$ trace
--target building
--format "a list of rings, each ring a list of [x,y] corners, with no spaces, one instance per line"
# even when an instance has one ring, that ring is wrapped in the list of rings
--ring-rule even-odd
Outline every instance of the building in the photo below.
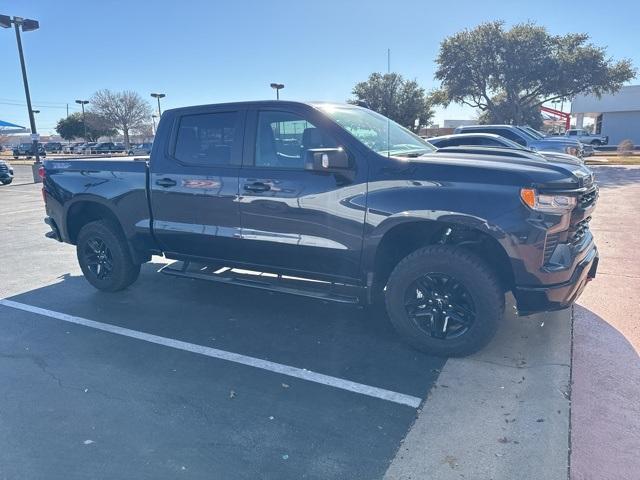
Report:
[[[474,120],[468,119],[464,120],[454,119],[445,119],[443,123],[443,128],[452,128],[454,129],[459,126],[477,125],[479,123],[478,120]]]
[[[585,117],[593,118],[594,125],[594,133],[609,136],[609,145],[617,145],[626,138],[632,140],[634,144],[640,145],[640,85],[625,86],[615,94],[606,94],[599,98],[594,95],[577,95],[571,103],[571,113],[575,118],[576,128],[583,128]]]

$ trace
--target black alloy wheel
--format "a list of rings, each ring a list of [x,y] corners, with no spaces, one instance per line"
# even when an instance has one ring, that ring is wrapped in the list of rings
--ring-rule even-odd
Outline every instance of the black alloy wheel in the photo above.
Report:
[[[111,251],[102,239],[98,238],[92,238],[86,242],[84,252],[87,268],[100,280],[105,280],[111,277],[113,273],[113,257]]]
[[[433,338],[446,340],[460,337],[469,331],[476,318],[476,312],[474,303],[467,289],[457,280],[446,274],[440,273],[427,273],[410,284],[405,295],[405,307],[407,315],[417,327]]]

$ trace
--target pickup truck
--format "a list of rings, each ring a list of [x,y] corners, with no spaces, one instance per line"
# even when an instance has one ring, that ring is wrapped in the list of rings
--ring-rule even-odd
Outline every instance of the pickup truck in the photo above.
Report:
[[[570,129],[565,132],[565,138],[575,139],[583,143],[588,144],[595,146],[607,145],[609,141],[609,137],[607,136],[597,135],[589,133],[587,130],[581,129]]]
[[[454,131],[455,134],[472,133],[486,133],[498,135],[513,141],[524,147],[537,151],[542,151],[555,152],[569,154],[582,158],[584,155],[584,148],[580,141],[573,139],[566,138],[552,139],[544,138],[540,135],[536,135],[522,127],[510,125],[469,125],[457,127]]]
[[[14,159],[19,159],[19,157],[24,156],[28,159],[35,157],[35,151],[33,143],[23,143],[15,147],[12,152]],[[38,144],[38,154],[43,157],[46,156],[46,152],[42,145],[43,144]]]
[[[339,303],[385,306],[392,323],[404,339],[421,350],[442,356],[466,355],[486,345],[499,326],[505,309],[505,292],[512,291],[521,314],[570,307],[596,272],[599,256],[588,226],[599,193],[592,172],[585,166],[528,158],[437,151],[427,142],[383,116],[356,105],[264,101],[179,108],[163,112],[149,159],[47,160],[41,170],[50,237],[76,246],[77,257],[85,278],[98,289],[113,292],[129,287],[137,278],[142,264],[159,254],[176,261],[160,269],[165,274],[300,295]]]

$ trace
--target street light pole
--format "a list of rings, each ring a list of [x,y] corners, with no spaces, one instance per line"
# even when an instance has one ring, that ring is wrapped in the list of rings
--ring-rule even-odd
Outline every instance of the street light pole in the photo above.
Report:
[[[157,99],[158,111],[158,117],[162,116],[161,115],[161,112],[160,99],[165,97],[167,95],[163,93],[151,93],[151,97],[153,97]]]
[[[272,88],[276,90],[276,99],[279,100],[279,90],[284,88],[285,86],[284,84],[276,83],[272,83],[270,84],[271,88]]]
[[[86,143],[87,141],[87,129],[85,116],[85,112],[84,105],[89,103],[89,101],[87,100],[75,100],[75,103],[80,104],[82,109],[82,117],[84,133],[84,139]]]
[[[155,118],[157,117],[155,114],[151,116],[152,118],[152,126],[153,124],[152,133],[154,137],[155,135],[156,127]]]
[[[13,23],[15,31],[22,74],[25,93],[28,110],[33,146],[35,157],[35,163],[40,164],[40,159],[38,149],[38,139],[35,118],[33,113],[25,63],[22,44],[21,40],[20,29],[25,32],[35,30],[39,28],[39,22],[34,20],[14,16],[11,20],[10,16],[0,15],[0,26],[4,28],[10,28]]]

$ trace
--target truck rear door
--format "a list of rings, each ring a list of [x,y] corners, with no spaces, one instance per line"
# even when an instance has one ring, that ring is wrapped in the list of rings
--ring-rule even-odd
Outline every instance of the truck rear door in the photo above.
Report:
[[[150,193],[154,234],[161,247],[169,256],[178,257],[188,256],[206,259],[229,259],[239,236],[240,220],[237,200],[239,171],[242,161],[242,151],[245,110],[220,107],[195,107],[166,113],[157,133],[157,138],[162,140],[155,144],[151,155],[150,174]]]

